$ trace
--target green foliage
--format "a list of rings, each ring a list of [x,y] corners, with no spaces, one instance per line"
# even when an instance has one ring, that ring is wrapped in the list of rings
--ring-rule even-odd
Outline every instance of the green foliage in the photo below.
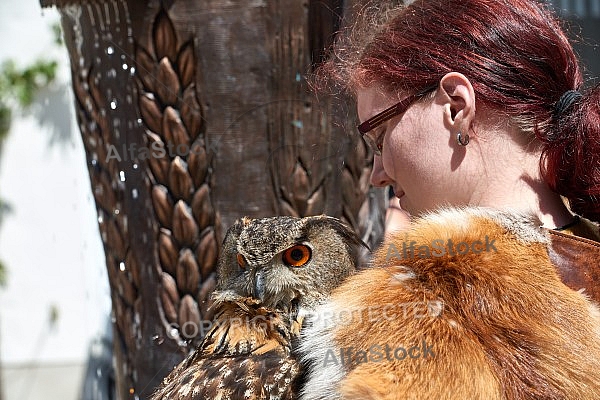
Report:
[[[0,100],[0,145],[5,138],[8,134],[10,128],[11,114],[12,116],[11,109]]]
[[[54,36],[54,43],[59,46],[62,46],[64,42],[63,40],[62,29],[60,23],[57,22],[51,26],[52,31]]]
[[[13,60],[7,60],[0,65],[0,144],[7,135],[10,128],[12,111],[13,108],[18,108],[25,109],[32,104],[36,93],[39,89],[45,87],[55,79],[57,66],[57,61],[38,60],[31,65],[24,68],[18,68]]]
[[[46,86],[54,80],[56,74],[57,62],[55,61],[38,60],[31,65],[24,68],[18,68],[13,60],[6,60],[0,67],[0,95],[6,104],[6,98],[11,98],[16,100],[19,106],[24,108],[29,106],[33,102],[36,91]]]

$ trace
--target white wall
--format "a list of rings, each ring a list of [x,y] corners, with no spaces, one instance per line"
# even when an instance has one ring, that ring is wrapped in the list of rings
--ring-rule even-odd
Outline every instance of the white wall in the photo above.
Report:
[[[48,379],[57,368],[82,369],[91,338],[104,328],[104,319],[110,311],[110,301],[102,247],[99,236],[95,211],[81,138],[74,119],[67,49],[54,45],[50,26],[60,19],[55,9],[42,11],[37,0],[1,0],[0,5],[0,61],[13,57],[21,67],[40,57],[56,59],[60,65],[56,84],[44,92],[29,115],[15,116],[9,137],[0,156],[0,196],[11,205],[13,212],[6,216],[0,230],[0,257],[8,268],[8,285],[0,291],[0,360],[2,367],[4,400],[41,398],[37,393],[45,393],[46,398],[58,398],[69,400],[65,393],[76,393],[81,383],[72,373],[57,374],[70,382],[56,382],[56,378]],[[51,323],[52,308],[58,311],[56,321]],[[53,394],[53,387],[62,390]],[[70,389],[65,392],[65,383]]]

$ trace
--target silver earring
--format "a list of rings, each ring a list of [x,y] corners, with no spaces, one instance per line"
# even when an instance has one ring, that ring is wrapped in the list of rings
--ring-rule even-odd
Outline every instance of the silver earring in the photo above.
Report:
[[[457,143],[462,146],[466,146],[469,144],[470,138],[468,134],[465,134],[464,139],[461,132],[459,131],[457,134]]]

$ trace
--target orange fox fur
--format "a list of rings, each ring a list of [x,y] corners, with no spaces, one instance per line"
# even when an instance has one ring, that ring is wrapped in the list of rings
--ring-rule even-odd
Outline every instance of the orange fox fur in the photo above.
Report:
[[[350,321],[325,324],[313,315],[313,324],[304,330],[301,348],[308,375],[301,399],[370,399],[374,400],[411,399],[480,399],[485,400],[600,399],[600,311],[584,294],[571,290],[563,284],[548,257],[548,240],[543,231],[526,218],[508,213],[477,208],[443,210],[420,219],[409,230],[390,235],[374,254],[373,267],[352,277],[335,291],[330,302],[322,306],[318,315],[337,316],[348,310],[355,312]],[[472,243],[485,241],[486,235],[497,251],[469,251],[464,254],[427,256],[425,248],[411,258],[400,258],[404,243],[416,242],[414,248],[431,247],[435,240]],[[407,358],[400,360],[387,356],[375,362],[357,358],[358,349],[366,351],[374,346],[409,347],[423,342],[431,347],[434,357]],[[442,304],[443,308],[432,313],[398,313],[399,305]],[[343,364],[339,358],[340,349],[354,348],[354,355]],[[392,319],[383,312],[386,306],[397,311]],[[338,355],[338,362],[332,362],[331,354]]]

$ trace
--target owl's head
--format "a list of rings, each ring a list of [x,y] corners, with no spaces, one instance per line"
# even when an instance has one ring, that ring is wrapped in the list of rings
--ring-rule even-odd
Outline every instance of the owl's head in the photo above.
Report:
[[[313,216],[304,218],[286,217],[274,217],[259,219],[242,218],[234,223],[227,231],[217,269],[218,280],[216,290],[222,293],[227,292],[232,295],[255,298],[268,307],[285,311],[296,309],[312,310],[327,298],[331,292],[356,270],[359,261],[360,247],[366,245],[353,231],[336,218],[325,216]]]

